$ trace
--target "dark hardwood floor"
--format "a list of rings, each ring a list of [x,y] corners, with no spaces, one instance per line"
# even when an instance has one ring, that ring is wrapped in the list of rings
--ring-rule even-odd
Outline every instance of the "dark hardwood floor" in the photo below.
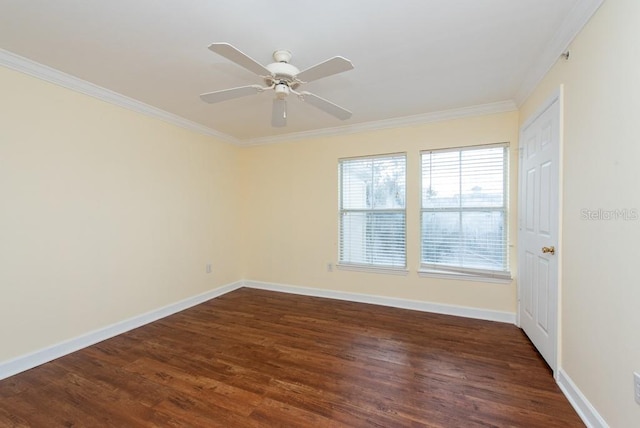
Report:
[[[185,311],[82,350],[0,382],[0,427],[146,427],[150,426],[219,427],[571,427],[584,426],[555,383],[547,366],[520,330],[512,325],[354,303],[248,289],[241,289]]]

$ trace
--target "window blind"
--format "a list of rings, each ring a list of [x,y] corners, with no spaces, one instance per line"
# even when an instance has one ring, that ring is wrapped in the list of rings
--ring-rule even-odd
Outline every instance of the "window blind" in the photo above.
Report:
[[[343,159],[339,161],[340,204],[339,263],[379,267],[406,268],[406,214],[405,207],[406,185],[406,158],[404,154],[386,155],[386,156]]]
[[[507,206],[508,148],[506,144],[422,152],[421,229],[421,263],[425,268],[456,271],[467,273],[490,273],[496,276],[508,276],[509,265],[508,254],[508,219]]]

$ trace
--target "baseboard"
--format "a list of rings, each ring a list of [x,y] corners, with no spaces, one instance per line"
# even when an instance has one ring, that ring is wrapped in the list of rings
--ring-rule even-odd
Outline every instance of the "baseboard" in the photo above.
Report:
[[[557,375],[557,383],[562,391],[583,421],[588,428],[607,428],[609,427],[607,423],[587,399],[565,371],[559,367]]]
[[[459,306],[442,304],[381,296],[313,288],[256,281],[244,280],[244,287],[303,295],[372,304],[450,315],[515,324],[515,313],[489,310]]]
[[[17,358],[0,363],[0,380],[14,375],[94,344],[118,335],[199,304],[242,287],[244,282],[240,281],[228,284],[206,292],[128,319],[68,340]]]

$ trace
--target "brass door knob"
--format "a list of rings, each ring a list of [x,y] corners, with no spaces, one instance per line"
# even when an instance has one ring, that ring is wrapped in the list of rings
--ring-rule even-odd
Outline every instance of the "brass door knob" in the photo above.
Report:
[[[553,246],[549,246],[551,247],[543,247],[542,249],[542,253],[550,253],[552,255],[556,254],[555,253],[555,247]]]

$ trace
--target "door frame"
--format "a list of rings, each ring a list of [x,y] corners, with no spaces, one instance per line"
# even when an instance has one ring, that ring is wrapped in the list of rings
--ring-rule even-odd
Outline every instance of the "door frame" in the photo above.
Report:
[[[521,277],[523,259],[521,261],[519,256],[522,245],[522,236],[519,231],[523,220],[523,205],[521,188],[523,184],[523,174],[522,161],[524,140],[523,135],[525,130],[556,102],[558,103],[558,180],[558,227],[557,246],[560,250],[557,254],[557,271],[556,322],[555,367],[553,375],[556,380],[560,367],[561,356],[562,306],[562,274],[563,270],[562,255],[563,245],[562,241],[563,197],[563,172],[564,162],[563,158],[564,114],[564,87],[562,83],[522,124],[519,129],[518,158],[518,199],[517,256],[518,256],[516,325],[521,328],[521,300],[522,296]]]

